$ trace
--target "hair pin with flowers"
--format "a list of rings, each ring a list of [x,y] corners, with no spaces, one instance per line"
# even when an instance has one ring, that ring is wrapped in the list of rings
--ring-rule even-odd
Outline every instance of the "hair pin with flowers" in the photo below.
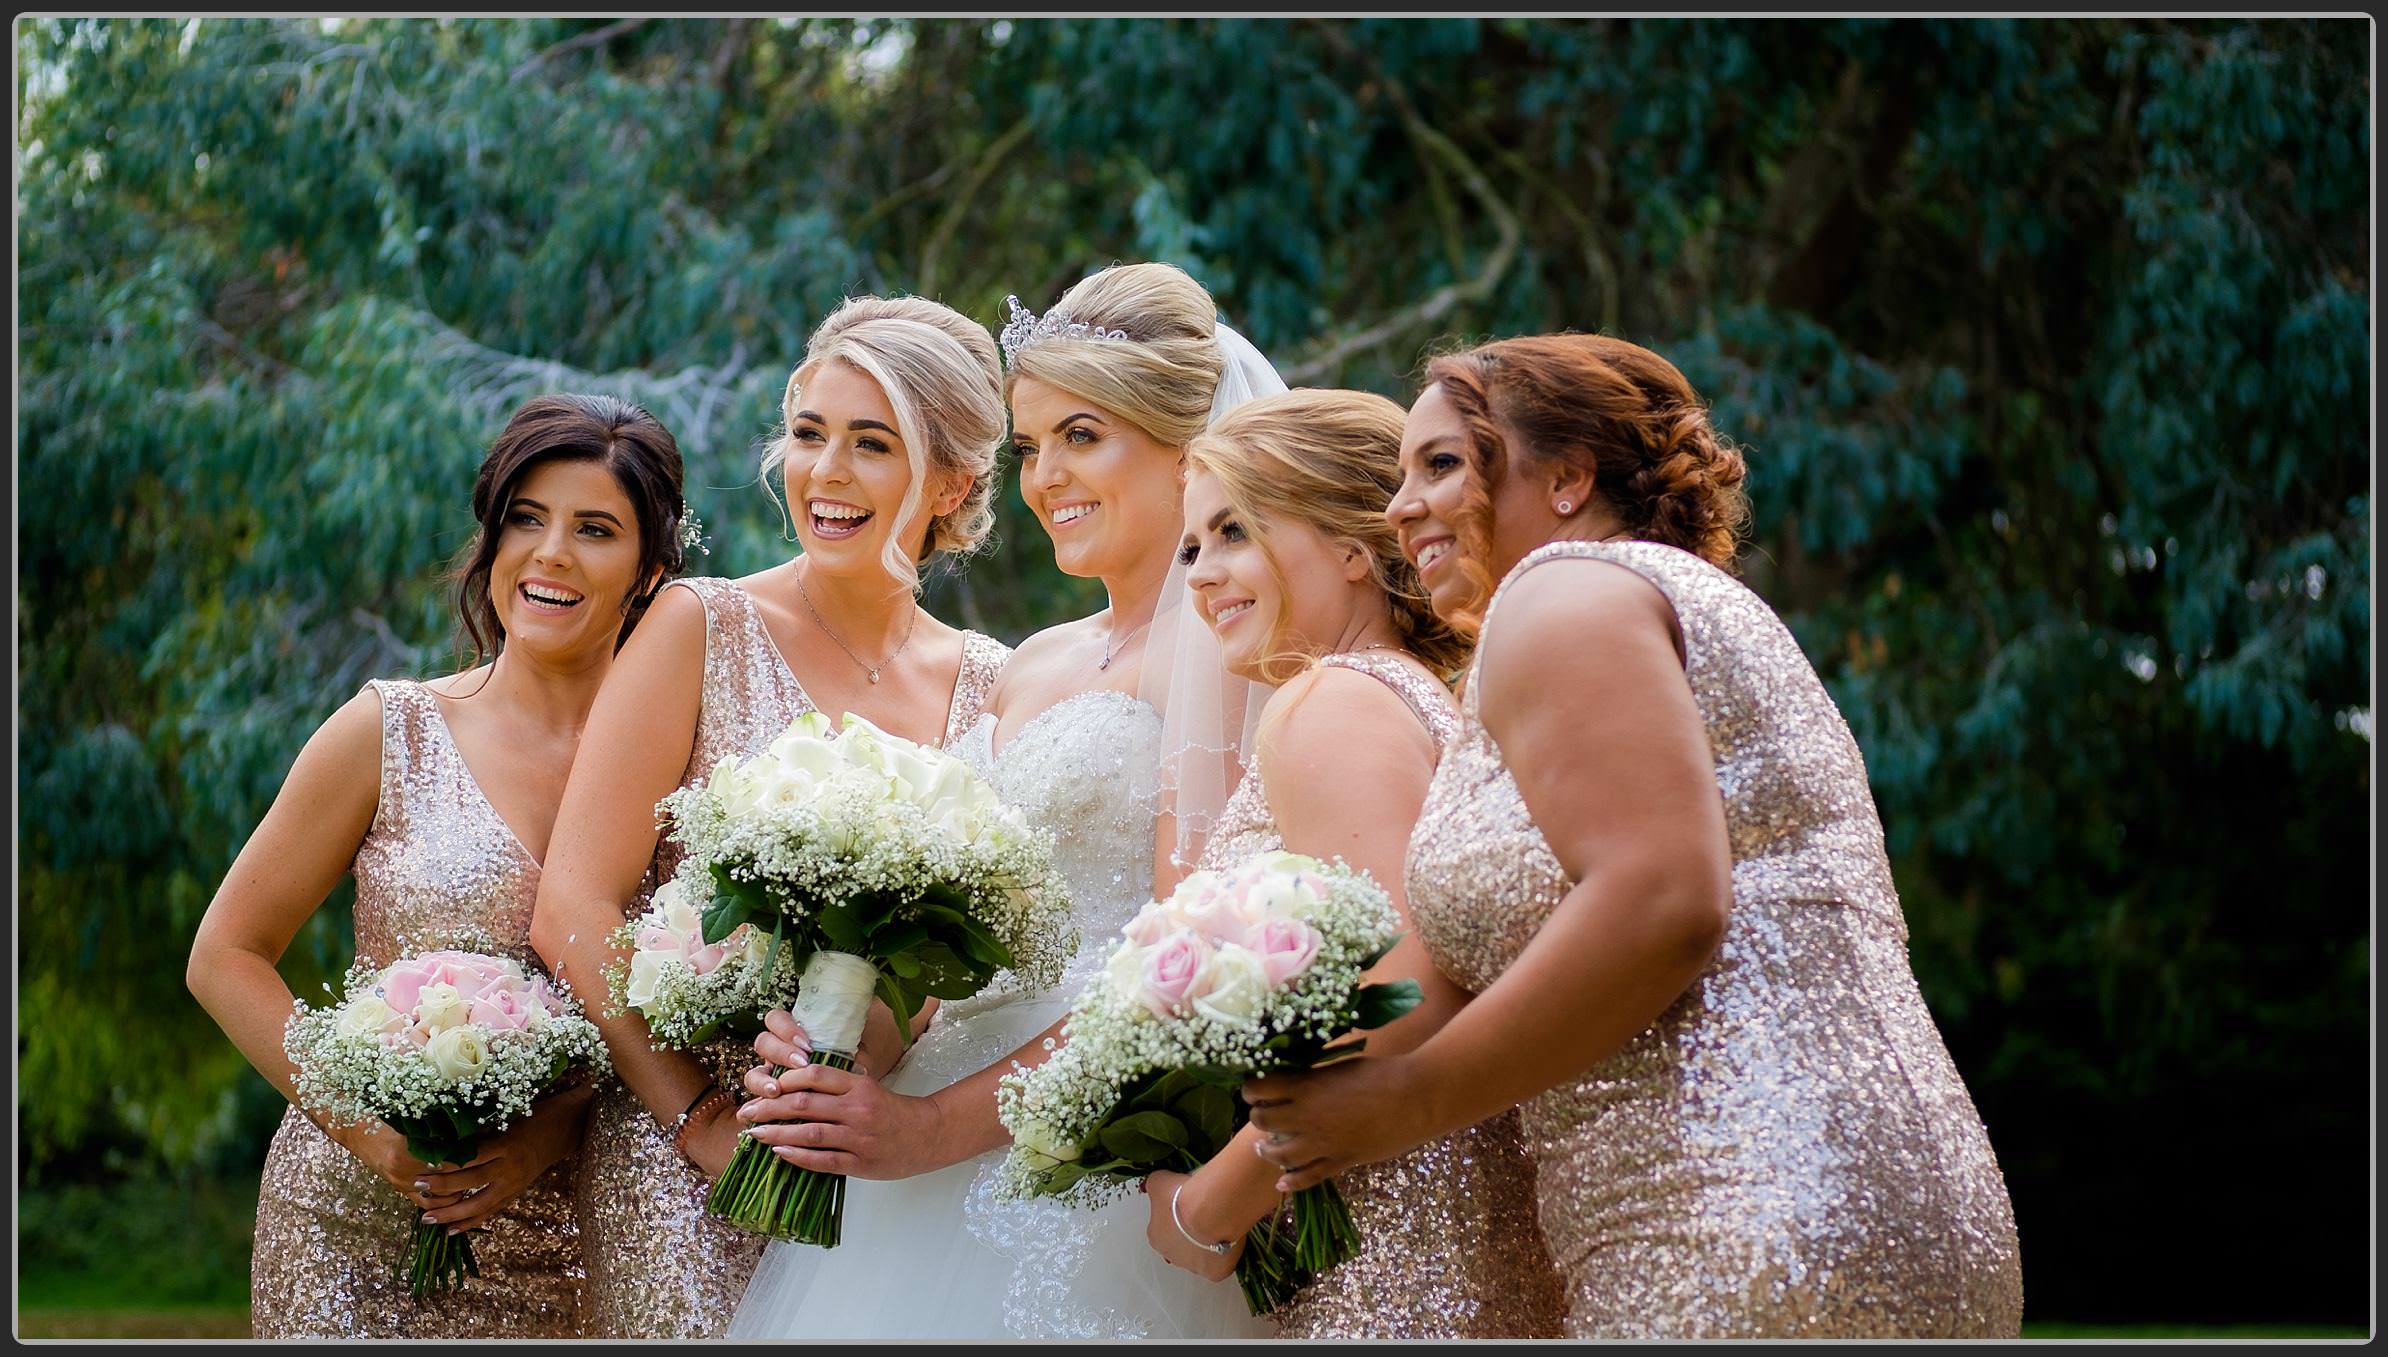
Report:
[[[701,521],[684,498],[679,519],[678,541],[684,553],[691,548],[709,556],[709,547],[705,545]]]
[[[1082,322],[1071,321],[1067,313],[1056,307],[1041,318],[1023,306],[1016,295],[1008,295],[1006,301],[1008,321],[998,337],[1008,365],[1015,361],[1017,352],[1030,344],[1048,339],[1125,341],[1129,338],[1124,330],[1107,330]]]

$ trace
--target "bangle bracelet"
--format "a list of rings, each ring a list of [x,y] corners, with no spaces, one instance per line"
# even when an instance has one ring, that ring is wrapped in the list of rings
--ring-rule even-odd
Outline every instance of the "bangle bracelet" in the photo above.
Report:
[[[1232,1242],[1226,1243],[1210,1243],[1197,1238],[1187,1230],[1180,1217],[1178,1202],[1184,1184],[1182,1182],[1172,1193],[1170,1205],[1173,1223],[1188,1242],[1215,1255],[1223,1255],[1229,1252],[1233,1246]]]
[[[735,1102],[727,1091],[717,1086],[709,1086],[675,1121],[671,1129],[671,1142],[674,1148],[687,1158],[686,1137],[698,1114],[717,1098],[726,1104]]]

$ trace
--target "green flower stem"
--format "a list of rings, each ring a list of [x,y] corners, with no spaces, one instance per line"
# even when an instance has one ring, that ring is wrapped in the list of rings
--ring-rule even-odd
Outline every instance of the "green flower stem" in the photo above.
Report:
[[[846,1183],[845,1176],[796,1167],[772,1153],[769,1146],[743,1133],[729,1164],[708,1193],[706,1213],[740,1230],[777,1239],[834,1247],[839,1243]],[[853,1055],[822,1051],[812,1056],[812,1063],[840,1070],[853,1069]]]
[[[446,1226],[426,1223],[418,1219],[412,1233],[407,1273],[411,1298],[420,1303],[429,1295],[459,1290],[467,1276],[478,1277],[480,1273],[468,1233],[449,1235]]]
[[[1356,1255],[1360,1239],[1342,1194],[1332,1179],[1294,1194],[1289,1204],[1295,1227],[1294,1259],[1300,1269],[1314,1276]]]

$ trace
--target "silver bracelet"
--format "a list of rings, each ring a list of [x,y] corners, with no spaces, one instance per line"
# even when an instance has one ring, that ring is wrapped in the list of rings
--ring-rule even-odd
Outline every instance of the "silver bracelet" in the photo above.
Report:
[[[1184,1238],[1190,1243],[1215,1255],[1223,1255],[1229,1252],[1233,1246],[1232,1242],[1224,1243],[1210,1243],[1197,1238],[1186,1229],[1179,1215],[1178,1206],[1178,1199],[1184,1184],[1180,1183],[1172,1193],[1171,1204],[1172,1220]]]

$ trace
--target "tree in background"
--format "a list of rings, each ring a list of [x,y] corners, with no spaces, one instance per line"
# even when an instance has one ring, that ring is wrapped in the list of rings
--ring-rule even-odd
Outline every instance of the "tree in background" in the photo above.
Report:
[[[20,1109],[33,1181],[160,1163],[252,1170],[277,1102],[185,997],[179,971],[196,917],[310,728],[371,675],[435,672],[453,660],[436,573],[470,532],[465,500],[481,448],[515,402],[543,389],[606,390],[647,404],[679,435],[718,574],[753,571],[793,550],[754,480],[755,452],[809,328],[849,291],[918,291],[995,324],[1008,291],[1035,307],[1112,259],[1165,258],[1191,269],[1292,380],[1410,395],[1423,354],[1473,338],[1570,327],[1620,333],[1675,357],[1748,451],[1757,516],[1745,574],[1788,619],[1860,736],[1891,842],[1919,976],[1989,1124],[2017,1202],[2032,1314],[2081,1318],[2330,1319],[2362,1314],[2369,823],[2368,30],[2360,22],[374,20],[21,21],[20,25]],[[931,606],[1012,639],[1098,601],[1052,569],[1034,525],[1007,492],[998,551],[932,583]],[[294,980],[344,964],[345,915],[329,911],[293,951]]]

